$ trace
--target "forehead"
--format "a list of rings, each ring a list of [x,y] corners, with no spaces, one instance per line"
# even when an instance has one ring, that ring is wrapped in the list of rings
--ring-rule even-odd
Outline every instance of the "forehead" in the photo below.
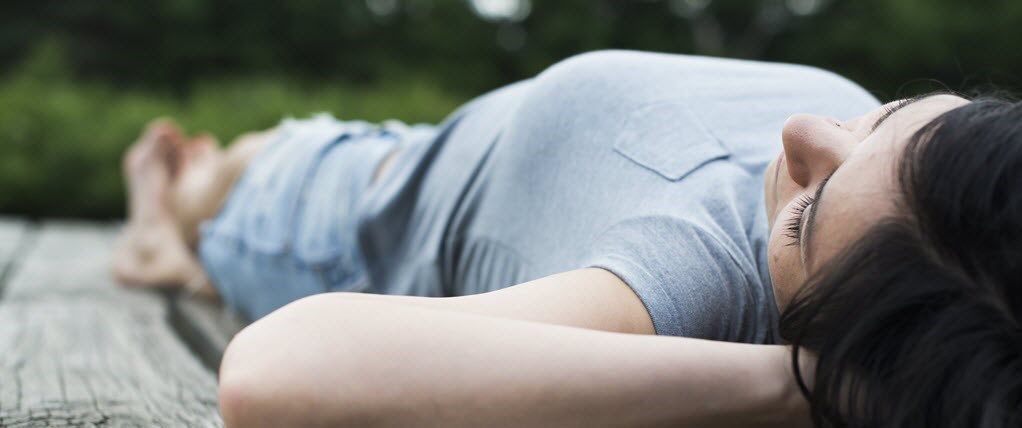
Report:
[[[849,152],[847,157],[828,182],[816,210],[814,237],[810,251],[812,264],[805,267],[810,271],[822,261],[828,260],[865,233],[869,227],[884,218],[894,214],[897,197],[897,162],[910,137],[921,127],[943,113],[968,102],[963,98],[947,95],[937,95],[922,99],[897,111],[884,121],[882,125],[866,137]],[[859,127],[870,126],[892,103],[865,115],[857,120]]]

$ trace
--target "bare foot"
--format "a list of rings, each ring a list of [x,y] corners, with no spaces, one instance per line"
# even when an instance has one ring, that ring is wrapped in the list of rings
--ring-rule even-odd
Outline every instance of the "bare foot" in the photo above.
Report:
[[[172,181],[179,165],[180,148],[184,141],[183,135],[178,127],[169,120],[159,119],[150,123],[137,142],[124,154],[123,167],[129,198],[129,217],[114,251],[112,269],[117,280],[128,286],[174,287],[187,285],[189,289],[199,294],[216,295],[198,261],[186,243],[183,235],[170,209]]]

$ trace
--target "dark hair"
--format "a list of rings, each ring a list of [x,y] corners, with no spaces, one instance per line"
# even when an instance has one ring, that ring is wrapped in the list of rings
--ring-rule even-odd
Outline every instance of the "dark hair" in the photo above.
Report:
[[[796,348],[792,362],[800,386],[810,405],[814,424],[823,427],[995,427],[1022,426],[1022,192],[1022,103],[985,97],[944,113],[913,134],[898,164],[897,174],[900,190],[898,214],[879,223],[807,282],[781,317],[781,335]],[[814,379],[808,381],[798,369],[800,347],[818,353]]]

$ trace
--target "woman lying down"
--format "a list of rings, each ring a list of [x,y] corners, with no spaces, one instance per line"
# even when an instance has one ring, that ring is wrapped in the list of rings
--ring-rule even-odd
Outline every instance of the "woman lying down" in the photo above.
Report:
[[[324,115],[244,136],[223,152],[209,135],[189,137],[167,119],[151,123],[125,157],[131,216],[115,256],[114,272],[124,284],[183,287],[214,296],[255,322],[236,336],[225,353],[220,372],[220,406],[228,426],[692,426],[1009,427],[1022,421],[1022,103],[936,94],[881,105],[863,89],[832,73],[804,66],[637,52],[595,52],[567,59],[530,80],[494,91],[469,103],[435,126],[340,121]]]

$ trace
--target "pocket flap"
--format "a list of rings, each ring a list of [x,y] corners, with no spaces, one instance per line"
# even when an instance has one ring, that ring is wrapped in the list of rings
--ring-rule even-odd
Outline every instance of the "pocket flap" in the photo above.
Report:
[[[688,107],[679,102],[653,104],[633,111],[626,122],[624,130],[620,133],[614,144],[614,150],[643,167],[653,171],[666,178],[673,181],[679,180],[709,161],[729,156],[730,152],[719,142],[691,112]]]

